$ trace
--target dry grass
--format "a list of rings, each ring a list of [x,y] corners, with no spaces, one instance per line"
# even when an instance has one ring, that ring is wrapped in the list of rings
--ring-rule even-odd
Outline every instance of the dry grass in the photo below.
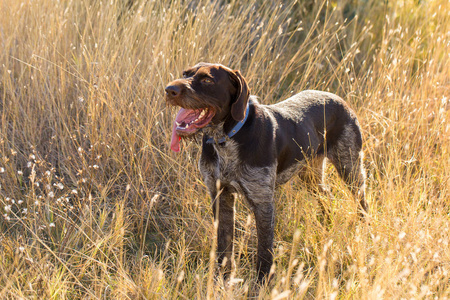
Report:
[[[201,61],[219,62],[242,71],[254,93],[265,103],[273,103],[305,88],[328,90],[344,97],[357,112],[364,132],[370,213],[370,223],[358,222],[355,203],[331,167],[328,179],[337,200],[329,204],[332,219],[325,225],[315,216],[317,199],[294,180],[282,188],[277,194],[276,277],[271,286],[261,289],[259,298],[355,299],[450,298],[450,253],[449,248],[450,206],[450,60],[450,6],[448,0],[400,1],[303,1],[299,3],[251,0],[245,5],[238,1],[179,1],[163,4],[158,1],[100,1],[0,0],[0,299],[165,299],[242,298],[254,292],[255,238],[252,216],[242,200],[238,202],[235,282],[227,287],[214,277],[214,233],[207,194],[196,167],[199,152],[196,143],[186,143],[178,156],[168,150],[173,111],[165,106],[162,88],[186,67]]]

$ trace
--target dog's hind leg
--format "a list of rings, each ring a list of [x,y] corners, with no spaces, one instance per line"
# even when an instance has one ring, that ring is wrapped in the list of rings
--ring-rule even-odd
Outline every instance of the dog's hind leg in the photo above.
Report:
[[[330,160],[336,168],[339,175],[347,184],[359,203],[359,208],[358,213],[360,217],[364,217],[364,213],[367,213],[368,207],[365,197],[365,185],[366,177],[363,162],[362,141],[359,126],[355,123],[350,123],[345,126],[343,131],[338,139],[330,148],[327,155]]]

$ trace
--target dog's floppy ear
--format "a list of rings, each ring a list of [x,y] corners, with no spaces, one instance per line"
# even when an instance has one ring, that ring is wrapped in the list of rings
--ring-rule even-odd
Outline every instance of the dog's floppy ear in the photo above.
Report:
[[[237,86],[236,98],[233,103],[231,107],[231,115],[236,121],[240,121],[244,119],[247,105],[249,99],[250,93],[247,82],[238,70],[230,71],[231,78],[236,82]]]

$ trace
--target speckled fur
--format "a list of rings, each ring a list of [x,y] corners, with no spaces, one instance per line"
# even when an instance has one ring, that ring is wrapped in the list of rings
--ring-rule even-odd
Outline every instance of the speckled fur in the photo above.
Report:
[[[234,211],[231,213],[231,202],[234,206],[234,192],[243,195],[255,214],[258,236],[258,260],[259,280],[263,280],[270,271],[270,267],[273,261],[272,251],[273,247],[274,211],[273,197],[275,188],[285,183],[297,175],[315,191],[328,192],[327,188],[324,184],[323,172],[327,159],[336,167],[340,176],[348,183],[349,187],[359,201],[363,211],[368,210],[364,195],[365,183],[365,174],[362,162],[362,156],[361,145],[356,141],[360,138],[359,127],[356,118],[351,118],[349,124],[344,126],[337,139],[322,153],[318,153],[322,137],[318,136],[313,127],[307,130],[306,136],[308,141],[297,145],[298,152],[303,154],[303,159],[297,161],[281,171],[277,172],[279,161],[274,161],[269,165],[261,167],[252,166],[241,159],[239,144],[233,139],[227,138],[225,143],[212,145],[217,158],[212,162],[208,162],[205,158],[200,160],[199,166],[214,203],[213,211],[217,214],[219,208],[228,218],[220,218],[219,212],[218,245],[218,260],[226,274],[231,270],[232,263],[234,220]],[[281,110],[285,115],[298,115],[296,123],[308,122],[308,115],[298,114],[298,109],[305,108],[308,104],[296,105],[295,100],[291,99],[272,106],[264,106],[257,103],[255,98],[250,102],[260,109],[266,118],[275,124],[270,132],[275,136],[282,129],[279,122],[273,112]],[[208,127],[206,133],[218,140],[223,137],[223,125]],[[313,98],[318,96],[315,91],[307,91],[302,93]],[[321,207],[325,212],[325,207],[320,203]],[[364,212],[360,211],[361,217]]]
[[[184,107],[213,107],[217,112],[208,127],[202,128],[199,132],[203,132],[202,152],[199,167],[211,197],[214,217],[217,223],[217,258],[224,274],[229,274],[233,263],[234,213],[235,194],[243,195],[255,215],[258,239],[257,266],[259,283],[268,278],[273,260],[273,244],[275,220],[274,193],[275,188],[285,183],[291,178],[297,175],[311,186],[324,190],[323,179],[323,171],[327,160],[331,162],[359,201],[361,217],[367,210],[367,204],[365,200],[365,173],[363,164],[362,139],[360,128],[355,114],[341,98],[334,94],[318,91],[304,91],[274,105],[263,105],[258,103],[256,97],[249,95],[249,89],[241,73],[218,64],[201,63],[185,71],[187,77],[173,81],[167,88],[168,102]],[[247,120],[239,132],[229,139],[226,134],[235,124],[243,119],[248,104],[249,109]],[[214,85],[202,85],[201,81],[205,73],[212,78]],[[212,144],[207,142],[211,137],[216,141]],[[225,142],[218,143],[225,136]]]

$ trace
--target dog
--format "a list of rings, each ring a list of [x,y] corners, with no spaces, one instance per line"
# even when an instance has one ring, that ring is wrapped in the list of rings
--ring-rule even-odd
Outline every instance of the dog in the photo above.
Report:
[[[214,218],[218,222],[217,233],[217,261],[226,277],[231,270],[234,232],[234,212],[235,194],[239,193],[246,199],[255,217],[258,243],[257,250],[257,280],[261,283],[268,278],[273,261],[274,219],[274,192],[277,187],[285,183],[295,175],[310,183],[318,184],[321,189],[324,164],[328,159],[334,165],[338,173],[359,201],[359,214],[363,216],[368,208],[365,198],[365,172],[363,164],[362,139],[360,127],[355,113],[340,97],[331,93],[311,90],[303,91],[283,101],[273,105],[261,105],[255,96],[251,96],[247,82],[238,70],[233,70],[220,64],[200,63],[185,70],[182,78],[170,82],[165,89],[167,104],[181,107],[174,121],[170,148],[176,152],[180,151],[180,139],[202,134],[202,150],[199,167],[211,197]]]

